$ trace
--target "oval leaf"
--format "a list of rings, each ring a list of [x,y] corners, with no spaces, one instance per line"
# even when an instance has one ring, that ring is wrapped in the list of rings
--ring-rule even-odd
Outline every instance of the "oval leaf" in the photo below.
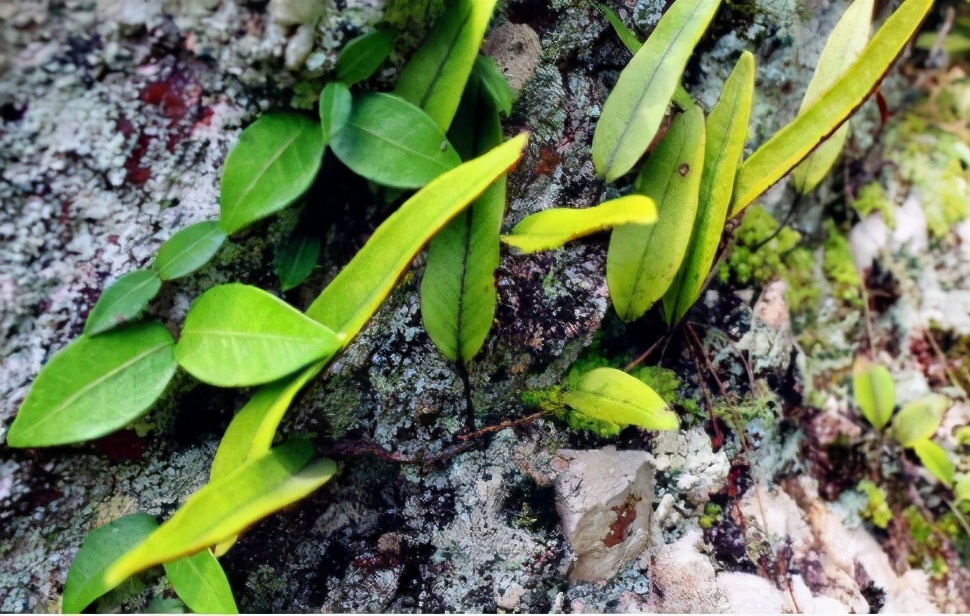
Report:
[[[278,250],[275,263],[281,286],[281,291],[287,291],[296,287],[303,283],[311,273],[317,264],[321,248],[320,238],[299,232],[289,238]]]
[[[425,41],[403,68],[394,93],[426,111],[441,131],[447,131],[457,110],[467,81],[477,57],[489,21],[497,0],[455,0],[438,19]]]
[[[162,280],[171,280],[188,276],[203,267],[216,253],[221,248],[227,237],[217,221],[207,221],[191,225],[173,235],[161,247],[152,267],[157,271]]]
[[[464,209],[501,175],[515,164],[527,142],[528,134],[521,134],[486,154],[466,163],[434,180],[404,203],[379,226],[364,246],[315,300],[306,313],[309,317],[346,336],[344,345],[356,336],[394,287],[421,248],[452,218]]]
[[[390,30],[378,30],[357,37],[346,44],[342,50],[337,60],[336,67],[337,79],[348,86],[353,85],[372,76],[388,57],[393,47],[394,35]]]
[[[162,282],[157,273],[150,270],[136,270],[120,277],[105,290],[91,311],[85,325],[84,333],[89,336],[96,335],[138,318],[153,298],[157,295]]]
[[[652,430],[672,430],[679,427],[679,419],[676,414],[667,409],[667,405],[654,390],[638,379],[624,372],[611,368],[598,368],[582,376],[574,388],[564,394],[563,402],[581,414],[622,427],[631,426]]]
[[[227,157],[221,181],[220,213],[220,226],[229,235],[286,207],[303,194],[312,184],[320,167],[325,145],[320,127],[308,117],[294,113],[264,114],[241,133],[238,142]]]
[[[717,10],[721,0],[676,0],[662,17],[653,32],[621,74],[616,85],[604,104],[593,138],[592,155],[597,172],[608,181],[613,181],[628,172],[645,152],[657,134],[690,56]]]
[[[225,387],[247,386],[271,382],[335,353],[340,346],[340,340],[332,331],[307,317],[281,300],[258,288],[240,284],[228,284],[211,288],[195,301],[188,314],[175,353],[180,366],[203,382]]]
[[[895,405],[895,388],[893,379],[887,368],[880,364],[872,364],[865,356],[860,356],[856,359],[854,367],[853,386],[854,400],[865,418],[879,431],[890,421]]]
[[[869,40],[874,4],[874,0],[854,0],[845,11],[831,33],[822,52],[800,108],[800,113],[805,111],[821,97],[846,71],[862,52]],[[849,132],[849,126],[847,122],[820,145],[800,164],[793,170],[792,179],[795,189],[802,194],[812,191],[829,173],[840,155]]]
[[[321,92],[319,103],[319,113],[323,138],[325,144],[330,142],[334,134],[344,126],[349,118],[354,98],[345,84],[337,82],[333,82],[326,85]]]
[[[898,442],[905,447],[910,447],[917,441],[929,438],[934,435],[941,423],[944,415],[951,404],[950,400],[944,396],[937,394],[931,394],[904,405],[893,420],[892,426],[894,435]]]
[[[478,80],[479,84],[499,112],[507,117],[511,111],[515,96],[509,85],[505,76],[500,70],[494,60],[488,56],[478,55],[473,70],[473,76]]]
[[[166,327],[157,323],[138,323],[127,327],[93,337],[81,336],[52,358],[38,376],[7,434],[7,444],[13,447],[37,447],[79,442],[104,436],[126,425],[143,415],[164,391],[177,368],[173,352],[174,342]]]
[[[226,574],[216,558],[209,550],[202,550],[196,554],[164,564],[166,575],[180,599],[195,613],[208,614],[234,614],[238,612]],[[124,554],[125,550],[118,555]]]
[[[105,575],[105,583],[114,585],[136,573],[155,565],[193,554],[241,532],[267,516],[303,498],[325,484],[337,472],[336,464],[332,460],[322,459],[307,465],[313,453],[312,445],[306,441],[292,441],[276,447],[269,453],[240,467],[222,479],[208,484],[191,496],[174,515],[140,544],[128,551],[110,566]]]
[[[695,106],[674,120],[666,136],[653,152],[637,178],[635,189],[653,200],[659,210],[657,222],[652,225],[621,225],[613,230],[607,255],[607,278],[611,299],[620,317],[628,322],[643,315],[669,288],[685,256],[697,210],[700,182],[703,170],[705,141],[703,112]]]
[[[754,96],[755,63],[753,55],[745,50],[724,85],[720,99],[706,120],[706,132],[704,164],[699,191],[698,210],[687,252],[676,278],[664,296],[664,318],[669,325],[679,322],[699,297],[714,263],[730,205],[737,172],[743,154]]]
[[[738,214],[766,190],[780,180],[817,147],[819,143],[838,129],[866,99],[877,86],[915,33],[933,5],[933,0],[904,0],[901,6],[888,18],[853,64],[817,101],[769,139],[743,164],[739,172],[731,215]]]
[[[948,488],[953,485],[954,477],[954,467],[943,448],[928,439],[922,439],[909,444],[920,460],[924,467],[928,470]]]
[[[656,206],[651,199],[642,195],[631,195],[607,201],[595,207],[582,209],[554,208],[527,216],[514,227],[511,234],[502,236],[503,242],[524,253],[531,253],[558,248],[570,241],[622,225],[647,225],[655,222],[657,218]]]
[[[154,517],[146,513],[139,512],[122,517],[91,531],[85,539],[75,557],[68,572],[62,599],[62,613],[79,613],[96,599],[116,587],[124,578],[110,585],[105,582],[104,574],[109,565],[126,552],[139,544],[159,527]]]
[[[356,174],[385,186],[408,189],[419,188],[438,176],[460,164],[460,158],[443,133],[429,116],[417,107],[398,97],[382,93],[365,93],[356,97],[349,116],[342,128],[333,134],[330,145],[335,155]]]

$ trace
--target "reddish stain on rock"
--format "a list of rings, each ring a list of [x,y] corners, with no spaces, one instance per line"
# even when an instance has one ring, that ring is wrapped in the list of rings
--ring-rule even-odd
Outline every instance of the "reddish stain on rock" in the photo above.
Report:
[[[623,505],[611,508],[617,514],[617,518],[610,526],[610,530],[606,537],[604,537],[603,542],[607,547],[613,547],[621,543],[625,538],[630,525],[635,521],[637,516],[636,505],[641,499],[636,496],[631,494],[624,503]]]
[[[93,441],[93,445],[98,452],[106,456],[111,464],[115,464],[140,458],[148,450],[145,442],[137,436],[133,430],[122,430]]]

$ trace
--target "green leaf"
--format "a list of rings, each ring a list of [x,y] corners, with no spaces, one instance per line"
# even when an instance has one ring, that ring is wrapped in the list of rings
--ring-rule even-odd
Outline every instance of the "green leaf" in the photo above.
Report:
[[[180,599],[195,613],[210,614],[237,614],[238,610],[226,574],[216,558],[209,550],[203,549],[198,553],[164,564],[166,575]]]
[[[818,144],[837,130],[868,97],[880,82],[917,30],[933,4],[933,0],[905,0],[878,30],[857,60],[817,101],[769,139],[743,164],[739,172],[731,214],[738,214],[766,190],[785,176],[796,165],[809,155]]]
[[[886,367],[880,364],[872,364],[866,357],[859,355],[855,361],[853,381],[853,390],[855,403],[859,408],[863,415],[876,430],[880,430],[890,421],[895,405],[895,390],[893,378]]]
[[[582,209],[562,208],[552,208],[527,216],[513,228],[511,234],[502,236],[502,241],[523,253],[531,253],[558,248],[569,242],[582,237],[626,224],[645,225],[654,223],[657,218],[656,206],[651,199],[642,195],[631,195],[607,201],[595,207]]]
[[[7,434],[7,444],[12,447],[40,447],[85,441],[109,434],[142,416],[162,394],[177,368],[173,352],[174,342],[165,326],[152,322],[143,322],[93,337],[81,336],[52,358],[38,376]]]
[[[175,353],[180,366],[203,382],[225,387],[247,386],[271,382],[292,373],[309,364],[333,355],[341,345],[340,339],[329,329],[312,320],[278,298],[258,288],[240,284],[227,284],[211,288],[195,301],[188,314]]]
[[[915,441],[909,445],[914,451],[925,468],[929,471],[947,487],[953,486],[954,477],[954,468],[945,451],[942,447],[927,438]]]
[[[970,501],[970,474],[962,474],[957,478],[955,480],[955,484],[953,488],[954,496],[954,503],[958,504],[965,501]]]
[[[504,174],[487,188],[471,206],[460,213],[439,231],[430,242],[426,266],[420,289],[422,318],[428,334],[445,356],[462,363],[468,362],[478,353],[492,326],[497,299],[494,274],[500,258],[499,235],[506,204],[506,187]],[[497,108],[489,93],[476,77],[470,82],[449,134],[460,152],[467,158],[484,153],[501,144],[503,137]]]
[[[341,130],[349,119],[353,103],[353,97],[346,85],[338,82],[329,83],[322,89],[319,102],[319,115],[324,144],[330,143],[334,134]]]
[[[480,54],[476,59],[472,75],[484,90],[498,112],[506,116],[510,114],[515,95],[511,89],[506,78],[492,58]]]
[[[455,0],[438,19],[427,38],[402,70],[395,90],[396,94],[427,112],[441,131],[447,131],[457,110],[469,76],[478,55],[487,26],[497,0]]]
[[[914,442],[929,438],[934,435],[941,423],[946,410],[952,405],[947,397],[937,394],[929,394],[903,406],[892,422],[893,433],[897,441],[905,447],[911,447]]]
[[[303,283],[315,268],[321,249],[321,241],[318,237],[299,232],[287,239],[285,243],[278,248],[275,264],[281,285],[281,291],[287,291],[296,287]]]
[[[320,127],[308,117],[294,113],[265,114],[240,133],[239,141],[227,157],[221,181],[220,226],[229,235],[286,207],[303,194],[312,184],[320,167],[325,145]]]
[[[521,134],[486,154],[464,164],[434,180],[404,203],[377,228],[367,243],[316,299],[307,311],[307,316],[346,336],[344,345],[357,335],[392,290],[415,256],[437,231],[466,207],[500,176],[515,164],[527,142],[528,134]]]
[[[61,613],[79,613],[99,597],[116,587],[124,578],[108,585],[104,579],[104,573],[110,564],[130,549],[137,545],[159,527],[154,517],[145,513],[139,512],[122,517],[91,531],[84,540],[70,567],[64,588]]]
[[[653,200],[659,210],[658,221],[652,225],[621,225],[613,230],[607,256],[607,279],[611,298],[619,316],[626,321],[631,321],[643,315],[670,287],[685,256],[696,214],[705,153],[705,130],[703,112],[696,106],[674,119],[666,136],[652,153],[637,178],[635,189]]]
[[[156,270],[162,280],[171,280],[188,276],[203,267],[212,258],[225,242],[227,236],[216,221],[207,221],[190,225],[175,234],[162,245],[152,267]]]
[[[150,270],[136,270],[120,277],[104,291],[90,312],[83,332],[90,337],[137,319],[158,292],[162,282],[157,273]]]
[[[804,112],[835,84],[862,52],[869,40],[874,4],[875,0],[854,0],[848,7],[831,33],[822,52],[800,108],[800,113]],[[810,192],[828,175],[841,153],[849,133],[849,124],[845,123],[820,145],[800,164],[793,170],[792,179],[795,189],[802,194]]]
[[[356,97],[349,116],[342,128],[332,135],[330,146],[335,155],[356,174],[385,186],[397,188],[419,188],[438,176],[460,164],[460,158],[443,133],[429,116],[417,107],[398,97],[382,93],[365,93]]]
[[[593,4],[607,19],[623,44],[631,53],[636,54],[641,48],[643,44],[632,30],[628,28],[612,8],[602,3],[594,2]]]
[[[562,400],[565,404],[582,414],[597,420],[607,422],[620,427],[631,426],[652,430],[672,430],[679,427],[679,420],[676,414],[667,409],[667,405],[653,389],[638,379],[624,372],[611,368],[597,368],[583,375],[575,386],[564,394]]]
[[[336,63],[337,80],[348,86],[353,85],[372,76],[388,57],[393,47],[394,33],[388,30],[379,30],[356,37],[346,44],[339,56]]]
[[[131,575],[155,565],[193,554],[241,532],[267,516],[303,498],[325,484],[337,471],[336,463],[327,459],[320,459],[308,465],[314,449],[308,441],[291,441],[274,448],[271,452],[238,468],[220,480],[207,484],[189,498],[175,514],[141,543],[116,560],[105,573],[105,582],[113,586]]]
[[[687,251],[677,276],[663,298],[663,313],[668,326],[679,322],[699,297],[714,263],[731,201],[737,172],[743,155],[754,97],[755,63],[753,55],[745,50],[725,83],[719,100],[707,118],[704,163],[699,191],[698,210]]]
[[[721,0],[676,0],[662,17],[653,32],[621,74],[616,85],[604,104],[593,138],[592,155],[597,172],[608,181],[613,181],[625,174],[635,165],[653,141],[661,125],[672,97],[679,84],[689,58],[719,6]]]
[[[970,36],[963,32],[952,32],[945,37],[941,48],[950,56],[958,55],[970,51]],[[915,44],[915,48],[928,51],[932,49],[936,43],[938,33],[928,32],[919,35]]]

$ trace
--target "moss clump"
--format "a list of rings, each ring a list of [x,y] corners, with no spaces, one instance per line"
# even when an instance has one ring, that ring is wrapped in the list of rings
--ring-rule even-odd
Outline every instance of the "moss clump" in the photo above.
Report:
[[[685,392],[683,384],[674,371],[658,366],[645,366],[634,370],[631,374],[650,387],[665,401],[670,405],[676,406],[693,415],[701,417],[705,415],[697,401],[689,392]]]
[[[868,499],[866,508],[860,512],[863,517],[870,520],[875,527],[885,529],[892,518],[892,513],[886,500],[886,494],[884,490],[869,480],[863,480],[857,485],[857,490],[865,495]]]
[[[862,297],[861,293],[862,281],[855,267],[848,241],[831,219],[826,219],[825,226],[827,236],[824,246],[823,270],[832,287],[835,296],[852,306],[862,308]]]
[[[915,506],[911,505],[902,511],[903,517],[908,523],[910,537],[913,543],[908,558],[910,566],[923,569],[938,579],[950,571],[942,552],[944,548],[941,537],[933,523],[925,518]]]
[[[857,196],[850,204],[853,209],[857,212],[860,218],[866,218],[876,212],[880,213],[887,225],[891,228],[895,228],[895,208],[893,202],[888,198],[882,185],[878,182],[873,182],[866,185],[860,189]]]
[[[703,513],[698,520],[698,522],[702,529],[706,530],[711,528],[721,520],[723,513],[722,507],[713,502],[709,502],[705,504]]]
[[[384,13],[384,21],[399,32],[399,36],[396,42],[396,48],[392,57],[392,62],[409,56],[411,51],[417,47],[425,37],[434,20],[444,11],[445,5],[444,0],[388,0]]]
[[[735,418],[743,424],[737,427],[740,431],[745,426],[756,420],[766,421],[774,421],[777,416],[778,403],[774,395],[767,387],[763,386],[756,391],[738,401],[730,400],[724,400],[714,407],[712,414],[728,422],[734,422]]]

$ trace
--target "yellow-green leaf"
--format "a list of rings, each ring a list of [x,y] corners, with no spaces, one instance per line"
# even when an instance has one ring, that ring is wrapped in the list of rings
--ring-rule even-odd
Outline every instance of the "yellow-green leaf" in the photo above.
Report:
[[[952,463],[949,459],[944,449],[927,438],[915,441],[909,445],[914,451],[925,468],[929,471],[946,486],[949,487],[953,484],[954,478],[954,467]]]
[[[946,410],[952,405],[947,397],[937,394],[930,394],[904,405],[894,418],[892,424],[893,434],[897,441],[905,447],[909,447],[917,441],[930,438],[939,428]]]
[[[704,115],[696,105],[674,120],[666,136],[652,153],[638,176],[635,186],[636,191],[652,199],[659,210],[657,222],[652,225],[621,225],[613,230],[607,255],[607,280],[612,301],[620,317],[628,322],[643,315],[669,288],[685,256],[697,210],[700,182],[703,171],[705,140]]]
[[[12,447],[40,447],[85,441],[103,436],[123,427],[144,414],[165,390],[177,367],[173,352],[174,342],[166,327],[158,323],[141,322],[93,337],[81,336],[52,358],[37,377],[7,434],[7,444]]]
[[[669,410],[666,404],[654,390],[638,379],[624,372],[611,368],[597,368],[580,377],[576,385],[563,395],[562,401],[567,405],[583,415],[621,427],[632,426],[652,430],[673,430],[679,426],[679,420],[676,414]]]
[[[698,212],[685,258],[675,280],[664,296],[664,317],[669,325],[679,322],[700,296],[705,282],[712,268],[723,231],[734,188],[736,176],[744,151],[754,96],[755,62],[753,55],[745,50],[725,83],[719,100],[706,120],[706,138],[703,173],[699,190]]]
[[[333,355],[341,345],[340,339],[330,329],[307,317],[281,300],[258,288],[240,284],[214,286],[195,301],[188,314],[176,350],[179,365],[202,382],[225,387],[247,386],[271,382],[292,373],[309,364]]]
[[[877,430],[881,430],[890,420],[895,404],[895,388],[893,379],[887,368],[880,364],[873,364],[865,357],[860,355],[855,362],[853,380],[853,392],[855,402],[864,416]]]
[[[497,0],[454,0],[436,22],[427,38],[404,67],[396,85],[395,93],[426,111],[442,131],[447,131],[458,108],[463,91],[476,59],[488,24]]]
[[[528,134],[522,134],[485,154],[456,168],[435,179],[403,204],[378,227],[365,245],[316,299],[307,311],[307,316],[346,336],[344,345],[356,336],[394,287],[415,256],[439,229],[466,207],[501,175],[515,164],[527,142]]]
[[[304,193],[314,181],[321,163],[325,145],[320,127],[309,118],[296,113],[265,114],[240,133],[239,140],[227,157],[221,181],[220,212],[220,226],[228,235],[286,207]]]
[[[621,74],[616,85],[604,104],[594,135],[592,146],[592,157],[598,174],[608,181],[613,181],[628,172],[637,162],[654,139],[661,125],[672,97],[679,84],[689,58],[718,8],[721,0],[676,0],[660,20],[653,32]]]
[[[502,241],[523,253],[530,253],[558,248],[570,241],[622,225],[646,225],[654,223],[657,218],[656,206],[651,199],[642,195],[631,195],[607,201],[597,206],[583,209],[555,208],[539,212],[526,217],[513,228],[511,234],[502,236]]]
[[[422,318],[428,334],[445,356],[462,363],[468,362],[478,353],[492,326],[497,299],[494,273],[500,259],[499,234],[505,210],[506,184],[504,174],[484,191],[472,205],[460,213],[437,233],[429,244],[427,262],[420,289]],[[478,77],[472,77],[449,133],[459,152],[466,158],[482,154],[501,144],[503,137],[496,103]]]
[[[238,610],[226,575],[215,556],[208,550],[203,550],[195,554],[164,564],[165,572],[177,595],[194,613],[209,614],[237,614]]]
[[[643,44],[632,30],[628,28],[612,8],[602,3],[594,2],[594,6],[604,15],[611,25],[620,40],[623,44],[631,53],[635,54],[639,51]]]
[[[144,569],[198,552],[239,533],[271,514],[303,498],[325,484],[337,471],[336,463],[326,458],[308,464],[313,453],[313,446],[307,441],[291,441],[275,448],[267,454],[240,467],[220,480],[208,484],[192,495],[176,513],[141,543],[124,554],[109,567],[105,575],[105,583],[111,586]]]
[[[158,292],[162,282],[157,273],[151,270],[136,270],[120,277],[105,290],[92,309],[85,324],[84,333],[89,336],[94,336],[135,319],[140,316],[148,304]]]
[[[862,52],[869,40],[874,4],[874,0],[854,0],[845,11],[831,33],[822,52],[800,108],[800,113],[804,112],[835,84]],[[792,179],[795,189],[802,194],[812,191],[832,169],[841,153],[849,132],[849,124],[845,123],[793,170]]]
[[[820,142],[838,129],[865,100],[879,83],[914,34],[933,5],[933,0],[904,0],[901,6],[888,18],[853,64],[817,101],[769,139],[742,165],[738,177],[731,215],[738,214],[766,190],[780,180],[817,147]]]
[[[117,586],[124,578],[110,584],[105,581],[104,574],[109,565],[126,552],[140,543],[159,527],[154,517],[146,513],[139,512],[124,516],[91,531],[84,540],[72,563],[67,575],[62,598],[61,613],[79,613],[95,600]]]
[[[162,280],[172,280],[190,275],[205,265],[216,253],[226,240],[226,235],[217,221],[206,221],[191,225],[174,234],[160,248],[152,266],[158,273]]]
[[[955,479],[955,484],[953,488],[955,505],[966,501],[970,501],[970,474],[964,473]]]

